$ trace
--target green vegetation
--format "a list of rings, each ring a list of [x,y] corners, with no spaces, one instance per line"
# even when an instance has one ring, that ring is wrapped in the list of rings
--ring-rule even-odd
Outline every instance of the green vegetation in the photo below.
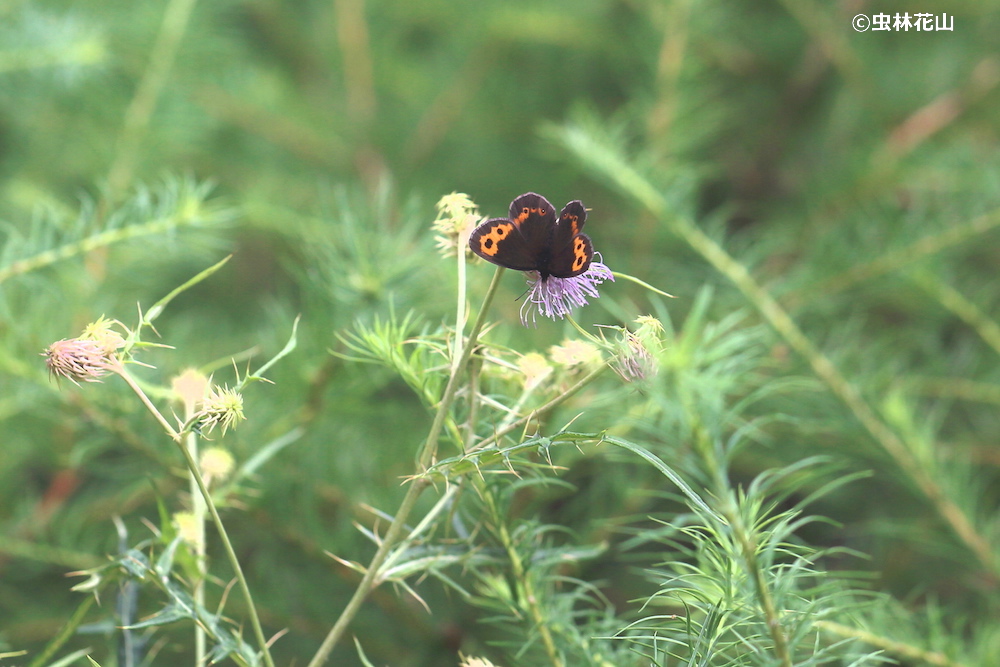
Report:
[[[73,3],[20,0],[0,5],[0,665],[338,665],[550,667],[906,665],[985,667],[1000,664],[1000,280],[1000,8],[996,3],[626,2],[406,2],[237,0]],[[505,216],[512,198],[529,191],[589,208],[586,231],[614,276],[567,319],[520,321],[532,298],[521,273],[496,269],[464,252],[468,231],[483,217]],[[953,30],[854,30],[856,12],[952,16]]]

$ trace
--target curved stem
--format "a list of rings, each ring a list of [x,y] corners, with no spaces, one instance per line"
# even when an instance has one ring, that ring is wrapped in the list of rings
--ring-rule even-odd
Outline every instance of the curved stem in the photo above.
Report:
[[[182,454],[193,479],[195,481],[224,546],[230,564],[233,569],[247,605],[252,627],[266,666],[274,667],[274,663],[269,651],[266,639],[247,582],[236,554],[211,495],[201,475],[196,461],[185,441],[185,435],[189,432],[190,424],[186,424],[180,432],[173,429],[162,414],[156,408],[138,385],[125,370],[122,365],[113,369],[133,390],[167,432]]]
[[[545,652],[552,667],[564,667],[564,663],[555,644],[550,624],[546,619],[539,602],[540,596],[535,589],[533,581],[534,577],[529,573],[522,558],[506,525],[500,518],[495,504],[492,499],[487,496],[489,509],[496,515],[498,530],[498,536],[507,555],[510,563],[514,580],[519,583],[522,600],[528,607],[534,628],[538,631]]]
[[[409,487],[394,518],[380,544],[354,594],[327,635],[307,667],[318,667],[324,664],[337,643],[369,594],[379,582],[376,581],[381,567],[402,533],[407,519],[422,492],[431,482],[425,478],[418,478]],[[486,318],[486,313],[495,294],[504,269],[498,268],[490,285],[459,361],[453,368],[427,437],[421,448],[417,462],[418,472],[423,472],[430,464],[437,450],[438,440],[454,399],[460,378],[476,346],[476,342]],[[461,336],[460,331],[455,334]]]
[[[245,577],[238,559],[210,493],[198,469],[197,464],[181,437],[175,441],[196,481],[225,549],[227,556],[236,576],[247,605],[252,627],[266,666],[274,667],[274,663],[269,651],[268,645]]]

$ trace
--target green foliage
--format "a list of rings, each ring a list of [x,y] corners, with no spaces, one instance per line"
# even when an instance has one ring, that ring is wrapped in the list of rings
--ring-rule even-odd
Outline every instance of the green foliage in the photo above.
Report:
[[[34,0],[0,7],[0,648],[2,665],[320,664],[357,665],[584,665],[993,665],[1000,650],[999,308],[1000,182],[996,3],[852,5],[814,3],[576,2],[247,2],[242,0],[72,3]],[[588,206],[587,232],[616,278],[570,320],[518,324],[522,278],[507,271],[487,287],[488,268],[454,252],[468,226],[527,191]],[[951,14],[953,31],[854,31],[852,12]],[[67,570],[90,575],[71,590]]]

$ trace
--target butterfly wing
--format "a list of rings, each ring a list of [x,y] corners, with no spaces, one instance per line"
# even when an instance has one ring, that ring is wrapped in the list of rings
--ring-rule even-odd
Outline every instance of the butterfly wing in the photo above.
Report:
[[[513,270],[530,271],[542,269],[545,254],[550,246],[551,237],[556,223],[554,207],[543,197],[535,193],[526,193],[516,198],[511,204],[509,218],[496,218],[488,220],[475,229],[470,237],[470,248],[477,255],[490,262]]]
[[[553,276],[561,278],[570,278],[586,272],[590,267],[594,254],[593,245],[588,236],[581,232],[586,219],[586,210],[580,200],[570,201],[563,209],[551,238],[551,250],[548,263],[547,272]]]
[[[534,252],[519,232],[514,221],[506,218],[494,218],[483,223],[472,232],[469,241],[470,248],[475,254],[489,262],[511,269],[525,271],[536,270],[538,262]]]
[[[554,207],[546,198],[533,192],[522,194],[512,201],[510,208],[510,219],[534,255],[536,262],[532,269],[539,269],[551,244],[552,235],[556,226],[556,216]]]

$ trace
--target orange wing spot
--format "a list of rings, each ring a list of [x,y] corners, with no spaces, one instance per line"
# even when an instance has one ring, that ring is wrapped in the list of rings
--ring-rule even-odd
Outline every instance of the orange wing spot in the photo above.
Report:
[[[579,224],[579,216],[567,213],[562,216],[562,221],[568,221],[574,234],[578,234],[580,229]]]
[[[589,258],[587,257],[586,246],[582,239],[578,238],[574,242],[574,254],[573,271],[579,271],[585,265]]]
[[[484,255],[495,256],[499,250],[499,244],[510,235],[513,228],[513,224],[507,223],[500,223],[495,225],[479,237],[479,249]]]
[[[540,208],[523,207],[519,215],[513,219],[513,223],[519,227],[531,214],[536,214],[544,216],[546,213],[544,209]]]

